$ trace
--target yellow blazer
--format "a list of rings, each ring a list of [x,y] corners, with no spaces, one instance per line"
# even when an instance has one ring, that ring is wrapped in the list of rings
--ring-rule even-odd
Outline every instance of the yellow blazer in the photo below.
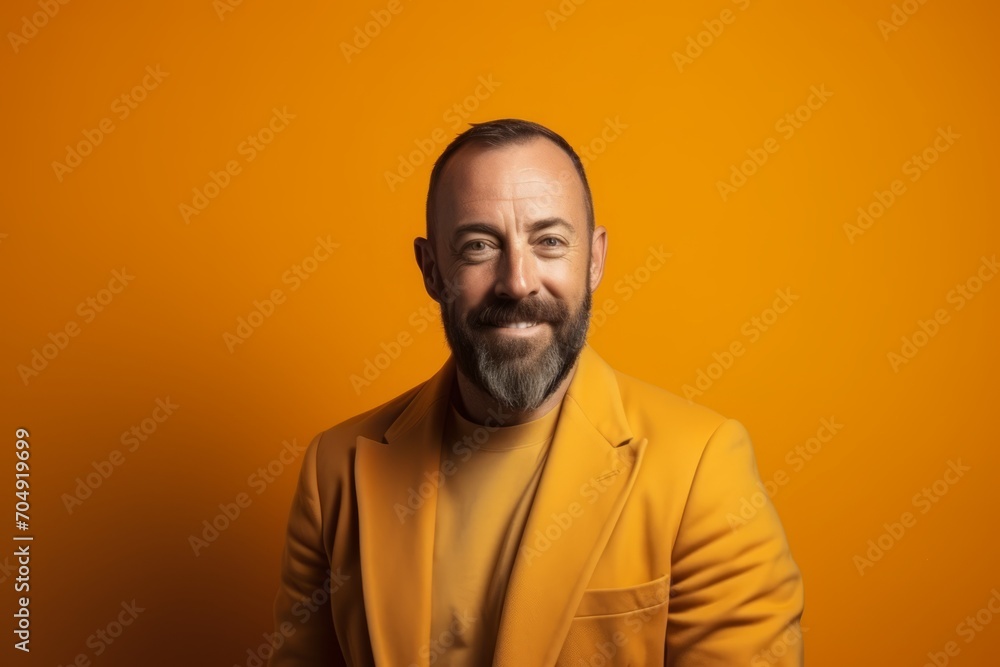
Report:
[[[587,344],[565,397],[550,450],[507,587],[493,663],[495,667],[647,665],[746,665],[753,667],[802,664],[803,644],[799,621],[805,604],[800,570],[791,555],[779,517],[761,487],[751,440],[739,422],[613,369]],[[455,366],[451,356],[433,377],[382,405],[318,433],[306,451],[290,513],[274,615],[270,667],[333,665],[396,667],[447,665],[447,655],[430,652],[432,552],[442,426]]]

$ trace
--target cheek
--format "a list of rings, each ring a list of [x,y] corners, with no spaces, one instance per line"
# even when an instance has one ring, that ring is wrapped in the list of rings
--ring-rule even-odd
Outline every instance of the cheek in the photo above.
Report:
[[[566,262],[551,262],[546,266],[543,280],[551,293],[560,298],[575,301],[582,297],[589,279],[589,272],[586,266],[582,268],[574,263]]]
[[[460,266],[450,277],[452,284],[456,286],[456,296],[455,305],[457,310],[464,313],[477,306],[485,300],[494,284],[492,270],[484,265]]]

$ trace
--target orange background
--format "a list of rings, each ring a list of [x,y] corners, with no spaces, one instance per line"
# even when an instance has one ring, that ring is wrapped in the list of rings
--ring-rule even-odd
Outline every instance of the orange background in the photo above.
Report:
[[[448,351],[413,259],[412,238],[423,234],[423,207],[431,161],[468,121],[521,116],[550,126],[593,157],[587,161],[598,221],[609,229],[609,261],[593,307],[614,302],[589,341],[615,368],[680,394],[704,372],[717,376],[696,400],[745,423],[754,440],[762,479],[786,473],[773,496],[806,583],[806,656],[810,665],[920,665],[952,640],[960,650],[949,664],[986,665],[1000,653],[1000,618],[964,636],[958,625],[984,608],[1000,581],[996,532],[999,279],[987,281],[959,310],[954,291],[997,253],[997,8],[993,3],[910,1],[889,33],[894,3],[715,0],[675,3],[519,1],[479,6],[454,2],[365,2],[120,3],[71,1],[34,31],[23,23],[41,10],[37,1],[13,0],[2,8],[5,150],[0,249],[7,315],[3,331],[2,512],[13,515],[14,428],[31,432],[32,650],[29,657],[11,648],[12,548],[1,551],[3,664],[69,665],[82,652],[97,665],[246,665],[269,631],[285,523],[301,454],[262,488],[250,476],[277,458],[285,440],[304,446],[315,433],[398,394],[437,371]],[[242,492],[252,503],[197,556],[188,540]],[[132,599],[144,610],[99,657],[86,642]],[[63,497],[117,449],[124,459],[89,497],[68,511]],[[228,347],[223,337],[277,288],[284,298],[244,342]],[[845,229],[898,178],[905,190],[853,243]],[[231,161],[239,171],[187,224],[179,209]],[[179,406],[132,452],[119,439],[168,398]],[[413,340],[358,392],[350,379],[403,332]],[[313,252],[319,236],[339,245],[294,291],[285,274]],[[942,308],[946,319],[910,360],[894,368],[889,358]],[[940,127],[958,136],[914,182],[904,164],[932,145]],[[104,120],[114,126],[69,173],[52,167]],[[718,186],[765,145],[779,148],[724,200]],[[71,322],[80,327],[34,376],[18,372]],[[800,298],[753,340],[748,333],[783,288]],[[250,159],[244,141],[267,126],[276,108],[294,116]],[[806,461],[795,457],[826,417],[844,426]],[[889,549],[861,573],[856,562],[880,536]],[[658,272],[642,272],[651,245],[672,255]],[[391,187],[385,177],[414,151],[413,173]],[[897,540],[882,533],[906,511],[916,520]],[[745,345],[727,369],[710,367],[736,340]],[[122,268],[135,277],[119,293],[101,292]],[[941,480],[951,460],[970,468],[953,486]],[[385,22],[367,44],[359,37],[373,12]],[[86,298],[114,298],[87,322]],[[126,118],[120,98],[146,80]],[[805,110],[813,86],[826,88],[830,98]],[[797,110],[804,119],[789,137],[781,119]],[[927,486],[936,501],[913,501]],[[346,57],[342,42],[365,45]]]

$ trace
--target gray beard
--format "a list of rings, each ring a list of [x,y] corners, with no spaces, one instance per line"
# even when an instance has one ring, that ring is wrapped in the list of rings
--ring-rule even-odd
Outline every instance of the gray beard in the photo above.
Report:
[[[537,342],[513,338],[501,340],[483,333],[469,322],[462,322],[453,314],[451,301],[442,310],[442,320],[447,338],[458,367],[471,382],[494,399],[500,408],[515,412],[535,410],[555,391],[574,365],[585,343],[589,324],[592,296],[588,283],[584,298],[576,313],[550,324],[553,328],[553,342],[539,351]],[[470,320],[474,320],[476,313],[470,313]]]

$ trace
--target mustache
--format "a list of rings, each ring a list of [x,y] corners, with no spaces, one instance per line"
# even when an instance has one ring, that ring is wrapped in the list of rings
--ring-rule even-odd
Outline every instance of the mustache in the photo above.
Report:
[[[552,300],[535,299],[509,300],[494,300],[469,313],[470,325],[479,327],[504,325],[519,322],[541,322],[558,323],[567,319],[569,314],[568,307],[563,303]]]

